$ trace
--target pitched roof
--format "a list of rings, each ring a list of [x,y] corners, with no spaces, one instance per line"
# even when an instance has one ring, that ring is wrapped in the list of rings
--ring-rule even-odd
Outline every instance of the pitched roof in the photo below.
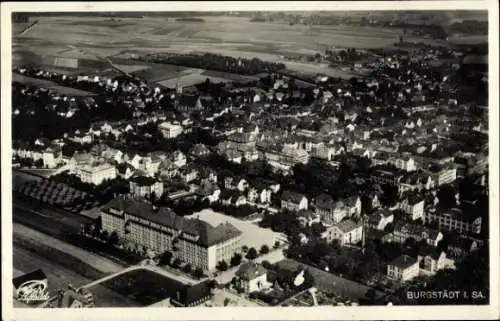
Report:
[[[241,279],[249,281],[267,273],[267,270],[261,265],[254,262],[249,262],[242,264],[238,270],[236,272],[236,276],[240,277]]]
[[[286,201],[296,203],[300,203],[305,196],[299,193],[294,192],[287,190],[285,190],[282,195],[281,199]]]
[[[335,206],[335,202],[331,196],[327,194],[321,194],[315,199],[314,203],[317,208],[324,209],[333,209]]]
[[[240,231],[230,223],[222,223],[215,227],[206,222],[199,219],[192,219],[184,221],[186,222],[183,232],[190,235],[199,237],[197,243],[205,247],[209,247],[218,243],[220,243],[241,235],[241,231]]]
[[[211,293],[209,285],[211,281],[207,280],[202,282],[201,282],[191,286],[185,286],[178,290],[176,292],[171,298],[175,305],[178,305],[186,307],[189,306],[197,301],[205,298],[208,299],[211,295]]]
[[[346,219],[348,220],[344,220],[337,224],[335,226],[345,233],[349,232],[361,226],[361,224],[355,222],[350,219]]]
[[[418,260],[414,258],[407,255],[401,255],[392,261],[389,265],[396,266],[400,269],[405,269],[413,265],[418,262]]]

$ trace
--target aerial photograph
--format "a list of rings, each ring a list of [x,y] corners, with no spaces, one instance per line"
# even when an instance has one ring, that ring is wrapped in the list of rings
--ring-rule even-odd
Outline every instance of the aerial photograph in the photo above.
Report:
[[[12,215],[12,280],[14,308],[265,307],[468,305],[490,305],[488,58],[488,10],[376,11],[287,11],[13,12],[11,33]]]

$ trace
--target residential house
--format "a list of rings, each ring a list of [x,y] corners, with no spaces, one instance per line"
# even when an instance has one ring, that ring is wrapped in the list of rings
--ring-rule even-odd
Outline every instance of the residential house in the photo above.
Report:
[[[178,150],[179,151],[175,151],[172,156],[172,159],[175,165],[180,168],[181,167],[185,166],[187,162],[187,159],[185,154]]]
[[[411,155],[405,154],[395,158],[396,159],[392,162],[395,167],[408,172],[414,171],[417,169],[416,166],[415,161]]]
[[[82,182],[86,183],[90,183],[95,185],[99,185],[105,181],[115,179],[117,174],[115,166],[108,163],[104,163],[102,164],[89,164],[80,168],[77,175],[78,175]]]
[[[130,165],[125,163],[121,164],[116,165],[117,177],[119,177],[126,180],[130,179],[134,174],[135,173],[135,169]]]
[[[220,188],[215,184],[214,183],[207,180],[203,180],[200,185],[196,192],[196,194],[202,198],[202,200],[203,200],[207,199],[210,203],[218,202],[220,198],[221,192]]]
[[[304,211],[300,211],[298,215],[298,219],[300,224],[303,228],[306,227],[310,227],[314,224],[320,224],[321,222],[321,216],[315,213],[310,210],[306,210]]]
[[[424,199],[420,197],[413,196],[403,200],[399,205],[399,208],[408,215],[410,219],[414,221],[419,219],[424,220],[424,207],[425,203]]]
[[[164,192],[163,183],[157,181],[153,178],[144,176],[137,176],[129,180],[130,193],[133,197],[142,198],[153,198],[157,199],[161,197]]]
[[[380,210],[365,218],[365,225],[367,228],[372,229],[383,231],[386,227],[389,224],[394,222],[394,217],[393,212],[386,210]]]
[[[195,144],[189,151],[189,155],[192,157],[197,158],[206,156],[210,154],[211,153],[210,151],[204,144],[198,143],[199,144]]]
[[[251,293],[257,291],[262,291],[268,289],[273,285],[267,281],[267,271],[261,264],[250,261],[242,264],[236,272],[235,274],[237,278],[239,286],[244,289],[245,293]]]
[[[409,239],[412,238],[417,242],[424,241],[429,245],[436,247],[443,238],[443,234],[439,231],[420,225],[410,223],[402,222],[396,222],[394,225],[394,230],[392,234],[392,241],[403,244]]]
[[[387,265],[387,276],[388,278],[404,282],[409,281],[419,275],[419,263],[418,259],[416,259],[407,255],[401,255]]]
[[[360,197],[358,196],[350,196],[352,197],[348,197],[345,201],[345,203],[347,210],[349,216],[354,216],[359,217],[361,213],[361,206],[362,206]]]
[[[161,132],[164,138],[169,139],[175,138],[183,132],[183,128],[179,123],[175,122],[163,122],[158,125],[159,132],[160,131]]]
[[[44,166],[44,167],[49,168],[55,168],[63,162],[62,157],[62,152],[60,148],[49,147],[42,151],[42,158]]]
[[[321,216],[323,221],[327,224],[337,224],[349,215],[349,211],[343,201],[335,202],[331,196],[326,194],[322,194],[314,199],[314,205],[315,213]]]
[[[158,168],[158,176],[162,178],[163,179],[170,179],[179,174],[179,169],[175,164],[170,158],[165,158],[160,164]]]
[[[183,180],[185,183],[189,183],[193,181],[198,178],[198,171],[196,167],[194,166],[185,166],[180,169],[178,175],[180,175]]]
[[[304,195],[294,192],[287,190],[283,191],[283,192],[281,196],[281,208],[283,209],[287,209],[293,211],[307,210],[308,208],[308,199]]]
[[[457,177],[457,168],[453,166],[446,166],[444,167],[440,165],[433,165],[426,172],[432,177],[435,186],[440,186],[442,185],[451,183],[455,181]]]
[[[470,237],[451,234],[448,238],[448,243],[447,256],[453,258],[462,258],[472,252],[478,249],[478,247],[482,245],[483,241]]]
[[[446,252],[433,248],[426,250],[424,254],[417,256],[420,263],[420,272],[427,275],[434,275],[440,270],[444,269],[446,265]]]
[[[334,240],[338,240],[339,244],[343,246],[350,244],[356,244],[362,240],[363,227],[361,223],[357,223],[350,219],[347,219],[342,221],[327,228],[327,229],[322,235],[328,242],[332,242]]]
[[[248,190],[247,197],[249,202],[267,204],[271,202],[271,198],[272,192],[270,189],[263,187],[250,187]]]

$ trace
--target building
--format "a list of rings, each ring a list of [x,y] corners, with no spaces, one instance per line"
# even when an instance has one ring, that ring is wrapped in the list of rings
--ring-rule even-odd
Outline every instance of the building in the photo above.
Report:
[[[282,192],[281,201],[281,208],[283,209],[287,209],[293,211],[307,210],[308,208],[308,200],[304,195],[290,191],[286,190]]]
[[[416,197],[411,197],[406,199],[405,199],[400,203],[399,208],[408,215],[411,220],[416,220],[420,219],[424,220],[424,207],[425,203],[423,199]]]
[[[411,280],[419,275],[419,263],[418,259],[413,258],[407,255],[401,255],[387,265],[387,276],[388,278],[404,282]]]
[[[193,285],[187,285],[176,291],[174,295],[170,298],[170,302],[172,306],[177,307],[192,307],[199,306],[203,304],[212,298],[212,292],[210,286],[211,280],[207,280]]]
[[[79,169],[77,176],[78,175],[82,182],[97,185],[99,185],[106,180],[110,180],[115,179],[117,175],[115,166],[106,163],[95,166],[91,165],[85,166]]]
[[[482,218],[472,213],[468,215],[458,208],[454,208],[446,211],[439,211],[433,208],[427,210],[424,217],[424,222],[429,223],[436,222],[440,229],[450,231],[454,231],[462,235],[471,233],[475,234],[479,234],[481,232],[482,222]]]
[[[448,184],[453,182],[456,180],[457,176],[457,168],[452,166],[444,167],[443,167],[439,165],[433,165],[427,172],[430,174],[434,182],[435,187],[436,186],[440,186],[444,184]]]
[[[342,221],[339,223],[327,228],[327,230],[323,233],[323,237],[329,242],[334,240],[338,240],[340,245],[343,246],[350,244],[355,244],[361,241],[362,239],[363,228],[362,224],[357,223],[349,219]]]
[[[427,253],[417,256],[420,263],[420,272],[429,275],[433,275],[437,273],[437,271],[444,269],[446,265],[446,254],[444,251],[440,251],[436,249],[432,249],[425,252]]]
[[[161,132],[164,138],[169,139],[175,138],[183,132],[183,128],[179,123],[173,122],[164,122],[160,124],[159,124],[158,128]]]
[[[443,238],[443,234],[439,231],[421,225],[411,224],[413,223],[396,222],[392,236],[392,241],[403,244],[409,239],[412,238],[417,242],[424,241],[429,245],[436,247]]]
[[[52,168],[56,168],[57,166],[63,162],[62,157],[62,152],[60,148],[56,149],[56,148],[49,147],[43,151],[42,154],[42,158],[44,166],[44,167],[52,169]]]
[[[345,200],[345,204],[347,208],[348,215],[350,216],[354,216],[358,217],[361,213],[361,209],[362,205],[361,200],[359,196],[351,196]]]
[[[243,288],[246,293],[265,290],[270,288],[273,285],[267,281],[267,270],[261,265],[257,263],[251,261],[242,264],[236,272],[235,274],[238,279],[238,283],[239,287]]]
[[[196,219],[186,219],[177,215],[172,211],[166,208],[157,208],[150,204],[131,198],[117,197],[101,209],[102,229],[110,233],[116,232],[121,240],[134,244],[138,244],[155,253],[162,253],[168,250],[173,252],[174,256],[194,267],[199,267],[206,271],[211,271],[215,269],[218,262],[224,260],[228,263],[235,252],[239,252],[241,247],[241,232],[229,223],[221,224],[215,227],[206,222]]]
[[[365,226],[369,229],[383,231],[386,227],[389,224],[394,222],[394,216],[392,212],[387,210],[381,210],[369,216],[365,219]]]
[[[332,197],[326,194],[320,194],[314,201],[314,205],[315,213],[321,216],[323,221],[328,224],[337,224],[350,214],[349,213],[348,209],[342,201],[335,202]]]
[[[407,172],[414,171],[416,170],[416,165],[414,160],[411,156],[407,155],[403,155],[400,157],[398,157],[394,159],[393,164],[396,168],[403,170]]]
[[[133,197],[140,198],[148,198],[150,197],[159,198],[163,195],[164,189],[163,183],[157,181],[153,178],[144,176],[136,176],[129,180],[130,193]]]

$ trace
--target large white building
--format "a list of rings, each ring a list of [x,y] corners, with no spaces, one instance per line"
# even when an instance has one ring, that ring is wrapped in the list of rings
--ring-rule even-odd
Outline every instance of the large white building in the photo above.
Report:
[[[387,277],[392,279],[405,282],[411,280],[419,275],[419,260],[411,257],[407,255],[401,255],[387,265]]]
[[[229,223],[222,223],[215,227],[199,219],[187,219],[177,215],[172,211],[166,208],[156,208],[150,204],[131,198],[116,198],[101,209],[102,229],[110,233],[116,232],[121,240],[143,246],[155,253],[161,253],[171,250],[174,256],[190,264],[194,267],[199,267],[206,271],[211,271],[215,270],[217,263],[223,260],[229,262],[232,256],[241,250],[241,232]]]
[[[173,122],[175,123],[169,122],[164,122],[158,125],[158,127],[164,137],[168,139],[174,138],[181,134],[183,132],[183,128],[180,124]]]
[[[108,180],[115,179],[117,175],[115,166],[106,163],[95,166],[91,165],[84,166],[77,171],[77,175],[81,180],[82,182],[89,183],[96,185],[100,185],[103,181]]]

